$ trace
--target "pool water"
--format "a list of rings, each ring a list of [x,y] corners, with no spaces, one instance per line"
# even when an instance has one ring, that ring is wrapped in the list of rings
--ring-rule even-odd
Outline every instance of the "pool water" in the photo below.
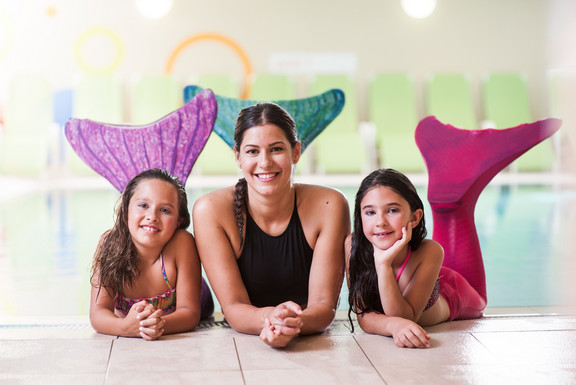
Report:
[[[90,266],[94,250],[100,235],[112,225],[114,210],[119,194],[111,188],[94,189],[54,190],[32,191],[0,200],[0,323],[21,317],[84,316],[88,314],[90,286]],[[569,261],[574,241],[574,208],[576,204],[576,191],[536,185],[489,185],[482,194],[476,207],[476,222],[486,268],[489,306],[534,306],[561,305],[570,280]],[[190,209],[197,197],[211,189],[188,189]],[[353,210],[356,187],[342,187]],[[344,284],[339,307],[347,310],[347,289]],[[425,211],[430,238],[432,234],[432,216],[427,205]],[[420,196],[426,198],[426,186],[418,186]]]

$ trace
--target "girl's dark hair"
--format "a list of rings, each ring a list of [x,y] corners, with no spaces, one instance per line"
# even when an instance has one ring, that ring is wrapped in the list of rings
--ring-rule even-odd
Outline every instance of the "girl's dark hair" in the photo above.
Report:
[[[352,238],[351,253],[349,263],[349,317],[351,310],[358,314],[365,312],[376,312],[383,313],[378,287],[377,277],[373,255],[373,246],[366,237],[363,231],[361,215],[361,202],[368,192],[375,187],[385,187],[389,188],[406,200],[409,204],[412,213],[420,208],[424,212],[423,202],[418,195],[415,187],[405,175],[393,169],[380,169],[373,172],[363,180],[356,195],[354,211],[354,232]],[[419,223],[412,231],[412,237],[409,243],[412,250],[416,250],[427,235],[424,214]]]
[[[288,112],[278,105],[274,103],[265,102],[267,103],[260,103],[247,107],[240,112],[236,122],[234,136],[234,146],[237,152],[240,152],[240,146],[243,140],[244,134],[247,130],[253,127],[271,124],[280,128],[285,134],[292,148],[298,143],[298,139],[295,122]],[[247,183],[245,178],[240,178],[235,187],[235,193],[233,207],[240,234],[240,247],[243,243],[243,233],[244,223],[243,214],[246,209],[248,196],[247,191]]]
[[[95,285],[94,275],[98,275],[99,288],[105,288],[110,295],[123,294],[123,289],[132,285],[139,273],[138,264],[138,255],[130,234],[128,224],[128,211],[130,202],[135,190],[143,180],[157,179],[168,182],[174,186],[178,195],[178,201],[179,229],[186,229],[191,223],[186,191],[180,180],[163,169],[150,169],[139,174],[129,181],[120,197],[116,210],[115,222],[113,227],[102,235],[94,256],[91,274],[91,283]]]

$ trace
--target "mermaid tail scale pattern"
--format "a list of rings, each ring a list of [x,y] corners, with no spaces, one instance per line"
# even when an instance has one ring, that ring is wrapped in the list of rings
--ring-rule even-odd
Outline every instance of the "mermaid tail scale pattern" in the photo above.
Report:
[[[110,182],[121,193],[130,179],[142,171],[153,168],[162,168],[179,178],[184,185],[195,162],[207,141],[214,126],[218,108],[214,94],[209,89],[199,93],[182,107],[153,123],[141,126],[127,126],[106,124],[86,119],[71,119],[66,123],[65,135],[74,150],[84,162]]]
[[[301,143],[302,153],[307,147],[341,112],[345,102],[345,97],[343,92],[337,89],[333,89],[321,94],[307,98],[288,100],[272,101],[283,107],[295,120],[298,137]],[[213,130],[232,148],[234,144],[234,129],[237,116],[242,109],[255,104],[260,101],[230,98],[216,95],[218,106],[218,115]],[[188,101],[204,89],[198,86],[187,86],[184,90],[184,100]]]

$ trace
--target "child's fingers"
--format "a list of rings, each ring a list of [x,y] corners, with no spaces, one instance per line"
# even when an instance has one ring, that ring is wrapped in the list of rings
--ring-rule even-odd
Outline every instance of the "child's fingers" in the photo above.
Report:
[[[144,309],[139,312],[137,316],[137,319],[145,319],[153,316],[160,311],[161,316],[162,312],[159,308],[158,310],[150,304],[147,304]]]
[[[143,327],[150,328],[159,329],[164,327],[165,323],[164,319],[162,317],[156,316],[158,317],[149,317],[141,321],[140,322],[140,326]]]

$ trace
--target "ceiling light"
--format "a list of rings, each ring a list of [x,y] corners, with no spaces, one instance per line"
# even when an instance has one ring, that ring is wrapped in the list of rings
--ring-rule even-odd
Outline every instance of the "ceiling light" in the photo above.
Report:
[[[436,0],[401,0],[402,7],[407,14],[411,17],[419,19],[428,17],[432,14],[436,7]]]

